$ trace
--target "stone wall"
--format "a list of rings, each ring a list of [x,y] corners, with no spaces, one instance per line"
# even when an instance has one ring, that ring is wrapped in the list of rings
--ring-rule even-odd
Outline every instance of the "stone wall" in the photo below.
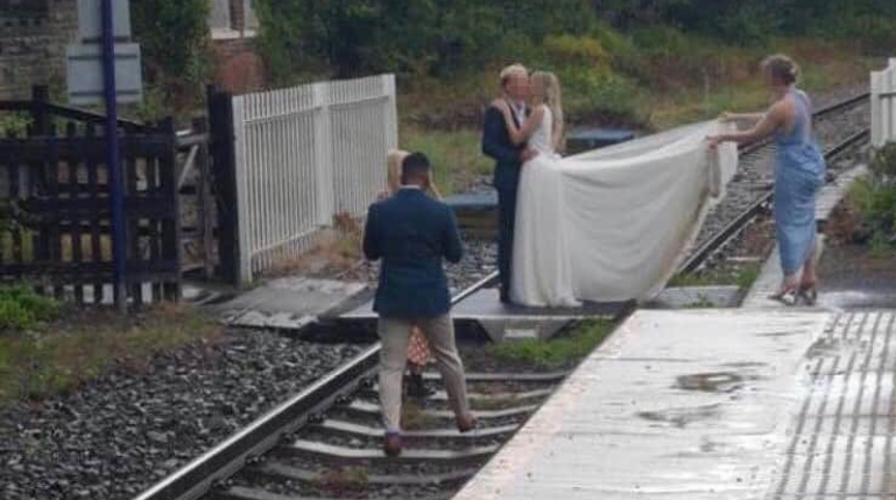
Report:
[[[19,4],[14,0],[3,0],[0,4],[0,99],[28,98],[32,84],[64,86],[66,45],[77,41],[77,0],[28,0]],[[44,8],[35,8],[34,4],[39,4]]]

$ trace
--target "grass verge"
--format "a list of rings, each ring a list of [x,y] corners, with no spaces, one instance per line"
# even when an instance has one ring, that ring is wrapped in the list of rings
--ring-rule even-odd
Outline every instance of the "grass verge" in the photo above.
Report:
[[[508,342],[492,347],[492,354],[501,361],[513,362],[530,364],[542,368],[554,369],[573,365],[591,353],[613,331],[614,323],[607,320],[590,320],[583,322],[568,334],[547,341],[532,339]]]
[[[453,130],[430,130],[417,126],[407,126],[402,129],[402,148],[412,151],[422,151],[429,157],[434,167],[434,179],[441,193],[446,196],[464,191],[473,185],[480,176],[492,174],[493,162],[480,153],[480,131],[474,128],[464,128]]]
[[[760,263],[734,269],[719,269],[703,272],[691,274],[681,274],[676,276],[669,282],[668,287],[697,287],[720,286],[737,286],[743,292],[748,290],[758,278],[760,270]]]
[[[189,306],[164,304],[142,313],[124,318],[109,310],[77,310],[72,307],[65,308],[58,319],[32,329],[0,331],[0,406],[16,401],[38,400],[69,392],[120,365],[142,368],[157,353],[176,349],[198,340],[212,341],[220,337],[221,331],[219,326]]]

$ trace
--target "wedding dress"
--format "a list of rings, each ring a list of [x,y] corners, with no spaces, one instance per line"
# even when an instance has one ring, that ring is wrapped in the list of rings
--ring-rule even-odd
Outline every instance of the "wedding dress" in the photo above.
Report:
[[[736,146],[728,143],[711,150],[705,137],[726,131],[730,126],[715,121],[686,126],[611,147],[561,159],[555,153],[551,143],[552,117],[547,109],[543,121],[530,138],[529,145],[541,154],[523,166],[518,196],[511,289],[511,300],[518,304],[536,307],[573,307],[583,302],[646,301],[658,294],[674,273],[698,233],[712,200],[724,196],[724,187],[736,171],[738,159]]]
[[[510,295],[512,303],[540,307],[552,306],[573,307],[580,305],[574,294],[566,235],[562,222],[563,214],[563,187],[559,164],[560,157],[556,154],[552,143],[553,119],[551,110],[545,106],[542,122],[529,138],[528,146],[539,152],[537,156],[523,165],[517,196],[517,206],[514,237]]]

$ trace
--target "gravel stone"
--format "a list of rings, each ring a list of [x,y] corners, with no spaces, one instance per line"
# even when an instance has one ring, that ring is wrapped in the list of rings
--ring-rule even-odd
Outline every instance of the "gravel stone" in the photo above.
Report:
[[[153,358],[148,369],[138,371],[122,367],[73,393],[40,403],[20,403],[0,412],[0,496],[5,500],[83,498],[98,499],[129,499],[209,449],[268,410],[360,352],[362,346],[313,344],[262,331],[229,331],[218,343],[199,343]]]

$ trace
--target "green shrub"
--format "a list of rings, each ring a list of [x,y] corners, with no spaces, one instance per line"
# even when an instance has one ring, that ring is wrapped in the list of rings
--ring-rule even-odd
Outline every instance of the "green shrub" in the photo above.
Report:
[[[896,142],[890,142],[876,152],[870,166],[876,181],[883,184],[896,184]]]
[[[638,109],[637,105],[639,93],[638,86],[633,81],[618,74],[607,68],[591,69],[580,67],[568,67],[560,70],[559,75],[564,86],[565,106],[569,115],[574,119],[577,114],[591,112],[597,110],[610,114],[626,117],[636,118]]]
[[[211,71],[210,36],[207,22],[211,3],[206,0],[140,0],[131,4],[135,36],[140,43],[143,54],[144,68],[148,83],[164,89],[166,100],[172,103],[174,107],[185,102],[195,102],[204,95],[204,85]]]
[[[51,320],[59,314],[59,305],[55,300],[39,295],[26,285],[19,285],[0,288],[0,331],[19,331],[32,329],[47,321]]]
[[[598,40],[587,36],[578,37],[570,35],[563,35],[559,36],[548,36],[544,41],[544,46],[548,60],[555,64],[591,66],[598,66],[608,62],[608,56]]]
[[[0,138],[3,138],[11,136],[19,137],[25,135],[32,120],[27,115],[20,113],[0,113]]]
[[[896,142],[891,142],[876,152],[870,167],[872,176],[860,190],[862,194],[863,215],[872,226],[876,236],[890,240],[896,233]]]

